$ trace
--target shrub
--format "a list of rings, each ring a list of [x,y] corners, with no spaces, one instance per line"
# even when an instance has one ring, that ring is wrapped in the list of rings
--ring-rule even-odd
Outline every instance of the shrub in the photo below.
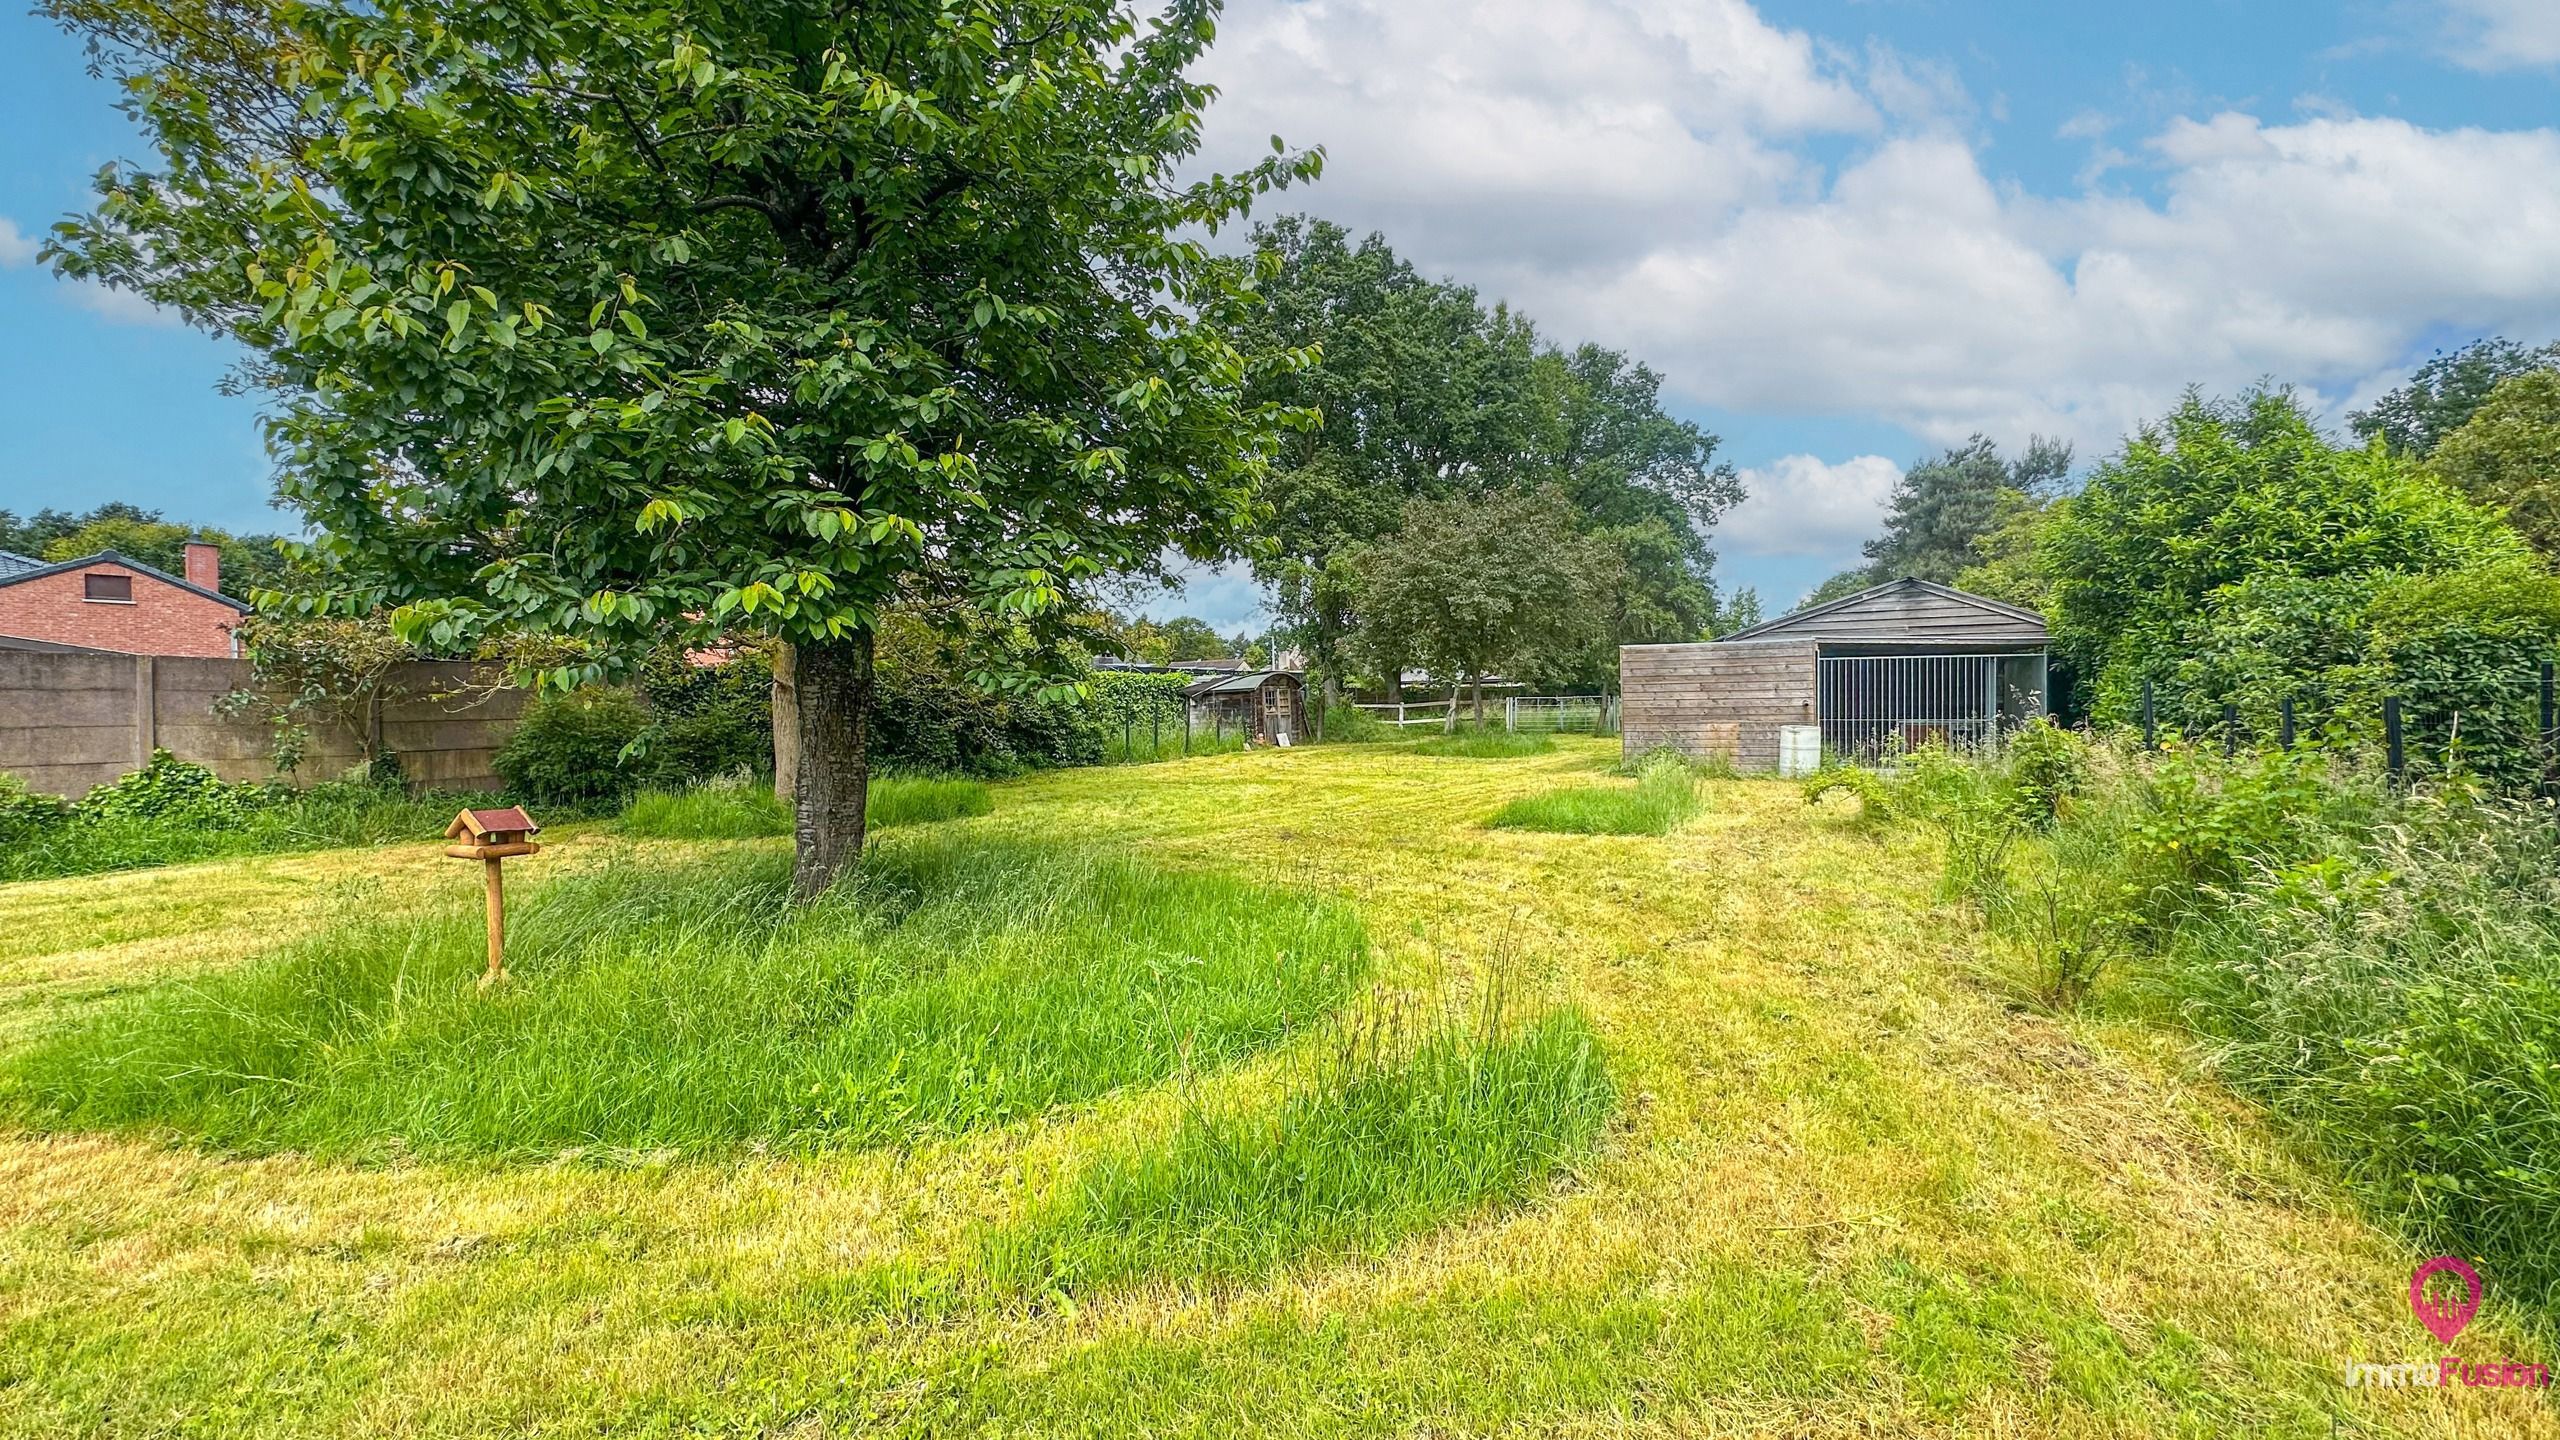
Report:
[[[66,817],[66,808],[57,799],[32,792],[18,776],[0,772],[0,845],[15,845],[62,823]]]
[[[2021,824],[2040,829],[2047,828],[2090,780],[2090,767],[2087,738],[2038,715],[2009,738],[2001,767],[2011,810]]]
[[[269,792],[254,784],[222,782],[209,767],[176,759],[167,749],[155,749],[145,767],[91,791],[77,806],[81,818],[102,822],[154,821],[203,829],[232,829],[243,825],[268,802]]]
[[[1856,816],[1861,824],[1877,825],[1891,820],[1895,812],[1891,786],[1879,774],[1858,766],[1835,763],[1820,768],[1802,783],[1802,793],[1808,805],[1821,806],[1836,795],[1844,795],[1857,802]]]
[[[1324,743],[1365,743],[1389,740],[1399,737],[1398,728],[1347,702],[1339,702],[1322,710],[1320,732]]]
[[[660,651],[643,666],[638,683],[649,713],[636,768],[642,783],[672,790],[736,773],[770,775],[772,768],[772,661],[760,646],[715,665],[700,664],[683,651]]]
[[[564,694],[546,692],[534,698],[492,764],[512,795],[530,804],[577,807],[620,802],[638,782],[626,760],[626,753],[647,729],[650,720],[637,699],[626,690],[592,687]]]

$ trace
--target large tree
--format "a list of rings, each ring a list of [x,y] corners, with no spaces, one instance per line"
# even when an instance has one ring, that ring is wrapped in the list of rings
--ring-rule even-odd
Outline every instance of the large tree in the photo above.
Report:
[[[2015,460],[2005,459],[1991,439],[1977,434],[1966,443],[1910,467],[1895,489],[1882,533],[1863,547],[1869,584],[1911,576],[1947,584],[1975,560],[1976,542],[1997,525],[2005,495],[2042,495],[2069,473],[2071,455],[2069,444],[2035,437]]]
[[[1219,258],[1190,233],[1235,221],[1257,193],[1315,173],[1318,157],[1275,152],[1246,173],[1179,182],[1211,92],[1185,74],[1212,40],[1217,0],[874,0],[859,6],[771,0],[677,10],[578,0],[531,8],[447,0],[50,0],[51,12],[93,40],[158,152],[156,165],[104,172],[96,212],[64,228],[52,252],[62,270],[132,288],[247,346],[272,400],[281,493],[321,528],[315,554],[333,579],[308,605],[391,612],[403,636],[446,650],[494,630],[543,630],[587,641],[589,660],[548,677],[564,684],[600,675],[656,645],[748,627],[788,641],[797,696],[798,887],[815,892],[860,854],[875,628],[893,595],[947,596],[1035,631],[1061,622],[1088,577],[1224,552],[1251,516],[1253,482],[1285,410],[1249,394],[1290,358],[1250,355],[1227,337],[1249,300],[1250,263]]]
[[[2560,340],[2532,349],[2498,336],[2477,341],[2449,354],[2438,353],[2415,371],[2409,381],[2379,397],[2369,408],[2350,414],[2349,423],[2358,439],[2380,439],[2393,451],[2422,457],[2432,454],[2444,439],[2466,424],[2504,380],[2539,369],[2560,367]]]
[[[2057,652],[2094,685],[2093,709],[2099,719],[2122,722],[2136,713],[2143,681],[2158,684],[2163,714],[2205,724],[2232,694],[2232,680],[2211,662],[2217,648],[2250,655],[2275,671],[2252,682],[2263,693],[2315,680],[2312,671],[2355,649],[2336,635],[2356,628],[2363,599],[2387,577],[2455,572],[2515,562],[2525,551],[2509,528],[2404,457],[2379,449],[2342,449],[2327,442],[2290,392],[2262,390],[2225,405],[2192,394],[2168,417],[2140,429],[2073,499],[2053,507],[2035,535],[2031,560],[2046,581]]]
[[[2560,369],[2541,369],[2514,376],[2500,383],[2464,424],[2437,444],[2429,462],[2432,469],[2477,501],[2500,510],[2546,560],[2560,559]]]
[[[1578,531],[1578,514],[1569,499],[1550,487],[1409,501],[1397,533],[1359,547],[1352,555],[1349,590],[1361,620],[1364,643],[1382,663],[1417,663],[1437,678],[1470,687],[1477,723],[1484,721],[1482,682],[1488,674],[1534,672],[1556,667],[1587,651],[1604,623],[1608,552]]]
[[[1740,495],[1734,472],[1714,459],[1716,437],[1662,410],[1659,375],[1623,355],[1593,345],[1567,350],[1541,344],[1532,323],[1501,305],[1485,305],[1471,288],[1422,276],[1377,234],[1360,241],[1329,221],[1284,216],[1256,231],[1278,268],[1261,287],[1269,302],[1248,324],[1267,346],[1320,348],[1320,363],[1271,378],[1263,394],[1322,414],[1322,427],[1287,436],[1266,489],[1272,503],[1255,566],[1330,691],[1352,659],[1345,642],[1357,620],[1339,558],[1350,548],[1398,530],[1409,501],[1552,485],[1569,499],[1580,533],[1609,533],[1627,584],[1639,592],[1629,612],[1658,626],[1636,639],[1696,638],[1714,615],[1706,530]]]

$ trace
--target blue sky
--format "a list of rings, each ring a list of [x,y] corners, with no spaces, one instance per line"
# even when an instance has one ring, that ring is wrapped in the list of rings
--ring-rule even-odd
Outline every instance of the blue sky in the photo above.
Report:
[[[2559,5],[2546,0],[2359,0],[2328,6],[2185,0],[2120,5],[1988,0],[1234,0],[1210,72],[1224,88],[1209,159],[1250,154],[1272,132],[1329,149],[1327,180],[1283,202],[1387,235],[1425,267],[1514,300],[1559,340],[1619,344],[1664,371],[1675,408],[1715,429],[1756,494],[1718,533],[1723,576],[1782,605],[1853,556],[1900,467],[1979,428],[2006,443],[2060,433],[2090,461],[2189,382],[2227,389],[2264,375],[2299,383],[2333,417],[2391,383],[2417,358],[2484,333],[2560,335]],[[81,508],[118,497],[229,529],[279,528],[253,402],[217,392],[231,352],[129,300],[54,279],[31,256],[46,226],[83,204],[96,167],[137,147],[73,41],[31,16],[0,18],[0,354],[0,509]],[[1259,623],[1254,587],[1230,572],[1150,607],[1195,610],[1227,630]]]

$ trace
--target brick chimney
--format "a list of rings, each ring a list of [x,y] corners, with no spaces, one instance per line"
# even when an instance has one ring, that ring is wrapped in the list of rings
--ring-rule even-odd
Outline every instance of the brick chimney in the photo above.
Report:
[[[218,592],[220,575],[220,551],[217,545],[201,541],[188,541],[184,548],[184,580],[204,590]]]

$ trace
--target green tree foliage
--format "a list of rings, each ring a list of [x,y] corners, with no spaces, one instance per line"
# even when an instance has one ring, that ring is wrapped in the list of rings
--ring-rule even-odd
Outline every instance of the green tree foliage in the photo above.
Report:
[[[1834,573],[1810,591],[1795,608],[1804,609],[1855,594],[1878,583],[1872,570],[1864,565]]]
[[[2153,680],[2170,723],[2212,724],[2238,684],[2267,699],[2352,659],[2360,605],[2374,584],[2395,576],[2444,574],[2517,560],[2524,547],[2495,515],[2469,502],[2413,462],[2380,448],[2342,449],[2327,443],[2290,392],[2261,390],[2222,406],[2192,394],[2165,419],[2140,429],[2075,498],[2055,506],[2034,535],[2034,564],[2046,579],[2057,651],[2094,684],[2093,714],[2120,723],[2136,715],[2143,680]]]
[[[442,652],[499,629],[576,634],[592,657],[548,677],[569,684],[621,668],[657,646],[759,630],[792,644],[799,697],[798,886],[815,892],[861,854],[875,629],[883,606],[917,587],[1053,635],[1091,577],[1223,554],[1251,519],[1253,483],[1287,411],[1247,396],[1297,359],[1248,353],[1227,338],[1251,302],[1251,268],[1188,236],[1238,220],[1255,195],[1316,173],[1320,157],[1275,151],[1244,173],[1180,181],[1212,92],[1185,74],[1213,40],[1216,0],[884,0],[856,11],[798,0],[655,12],[581,0],[536,9],[420,0],[252,6],[244,28],[204,25],[223,0],[49,0],[48,10],[92,41],[160,157],[155,168],[104,172],[96,211],[60,229],[50,253],[61,271],[133,289],[246,346],[271,391],[281,493],[313,520],[332,583],[303,604],[390,611],[404,638]]]
[[[2035,542],[2050,510],[2070,503],[2069,497],[2045,497],[2012,490],[1999,496],[1989,529],[1975,537],[1971,562],[1951,582],[1964,591],[2034,610],[2044,611],[2048,598],[2048,581],[2037,562]]]
[[[2541,749],[2538,687],[2532,683],[2541,663],[2560,659],[2560,579],[2537,565],[2517,559],[2447,574],[2396,577],[2377,586],[2364,617],[2375,687],[2403,697],[2413,765],[2470,772],[2508,785],[2541,778],[2546,761]]]
[[[2499,509],[2546,560],[2560,558],[2560,367],[2528,371],[2501,381],[2471,418],[2436,445],[2430,460],[2433,470],[2478,502]]]
[[[2501,337],[2480,340],[2448,355],[2439,353],[2416,371],[2409,382],[2385,394],[2370,407],[2349,415],[2350,428],[2360,440],[2380,439],[2394,451],[2423,457],[2432,454],[2443,440],[2465,425],[2504,380],[2539,369],[2560,367],[2560,340],[2531,350]]]
[[[1322,427],[1287,436],[1266,490],[1272,504],[1255,572],[1275,589],[1280,610],[1330,689],[1352,662],[1379,669],[1400,636],[1346,651],[1356,617],[1340,558],[1353,546],[1396,532],[1411,500],[1551,485],[1570,500],[1578,533],[1601,536],[1612,553],[1601,580],[1627,640],[1692,639],[1704,633],[1715,616],[1707,529],[1741,495],[1732,468],[1714,461],[1715,437],[1662,411],[1659,375],[1619,353],[1590,345],[1567,351],[1541,343],[1530,321],[1460,285],[1426,279],[1375,234],[1357,242],[1339,225],[1284,216],[1255,232],[1278,269],[1261,287],[1269,303],[1246,327],[1264,346],[1321,348],[1320,364],[1272,376],[1259,394],[1322,414]],[[1581,668],[1594,678],[1611,673],[1595,648]]]
[[[1390,638],[1398,656],[1440,678],[1472,686],[1476,719],[1483,720],[1482,679],[1493,673],[1549,673],[1586,655],[1604,620],[1595,580],[1609,561],[1605,548],[1577,531],[1578,511],[1562,493],[1546,488],[1408,502],[1398,533],[1354,551],[1352,593],[1365,635]]]
[[[2004,459],[1990,438],[1977,434],[1964,444],[1910,467],[1897,485],[1882,533],[1863,547],[1869,585],[1908,576],[1947,584],[1976,559],[1976,544],[1999,524],[2006,497],[2044,495],[2070,472],[2070,445],[2036,436],[2016,459]]]
[[[1186,615],[1158,621],[1142,617],[1110,622],[1104,643],[1116,647],[1119,657],[1158,665],[1239,655],[1243,647],[1238,641],[1223,637],[1205,620]]]
[[[174,575],[183,575],[185,543],[194,539],[215,544],[221,552],[220,590],[244,601],[256,590],[280,588],[287,574],[279,536],[259,534],[236,536],[217,529],[176,524],[164,520],[161,513],[123,502],[107,502],[82,515],[48,508],[22,520],[9,511],[0,511],[0,549],[50,561],[73,560],[110,550]]]

